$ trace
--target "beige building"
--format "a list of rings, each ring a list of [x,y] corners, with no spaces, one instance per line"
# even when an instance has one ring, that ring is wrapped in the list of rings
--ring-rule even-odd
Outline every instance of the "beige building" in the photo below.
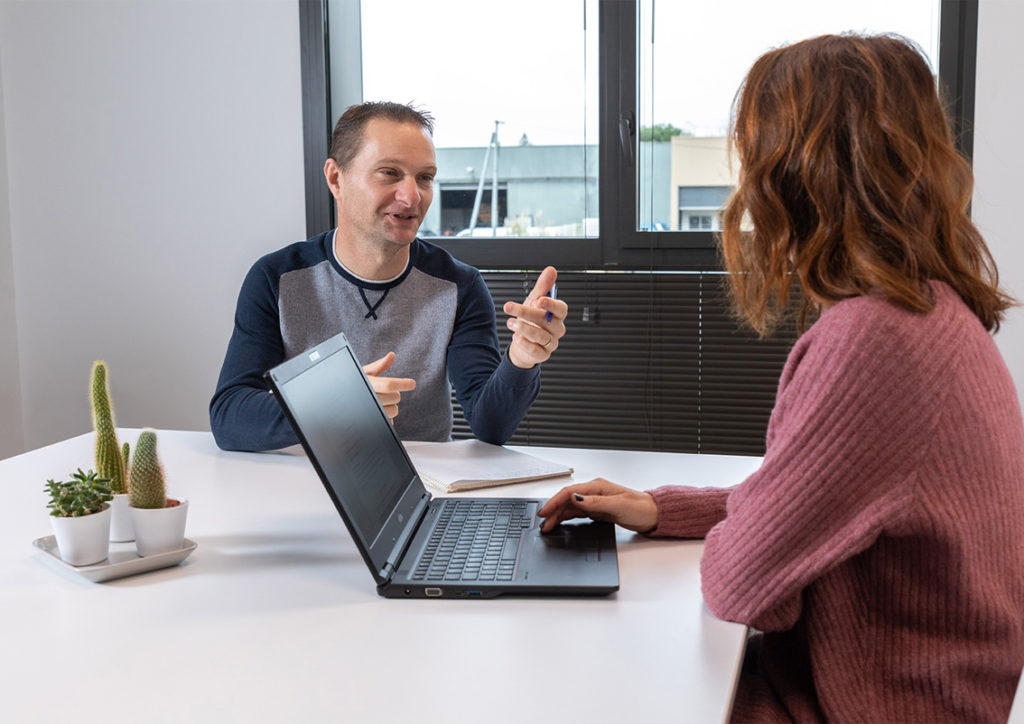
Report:
[[[727,137],[700,137],[679,135],[671,138],[671,146],[669,212],[672,230],[717,230],[721,228],[719,212],[736,183],[736,169],[729,170]]]

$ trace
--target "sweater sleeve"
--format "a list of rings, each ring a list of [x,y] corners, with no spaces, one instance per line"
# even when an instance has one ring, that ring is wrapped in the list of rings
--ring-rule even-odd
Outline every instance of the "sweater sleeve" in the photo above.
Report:
[[[298,443],[297,437],[261,375],[284,360],[285,356],[279,321],[276,290],[272,274],[258,261],[250,270],[242,285],[237,304],[233,331],[222,367],[217,387],[210,404],[211,429],[218,446],[226,450],[263,451],[280,449]]]
[[[898,536],[906,514],[912,507],[916,486],[915,470],[933,429],[942,385],[935,382],[941,363],[928,360],[928,340],[911,340],[913,324],[889,327],[857,318],[848,323],[836,328],[835,319],[807,333],[792,352],[784,371],[770,425],[767,451],[761,468],[729,494],[725,519],[709,532],[701,563],[703,595],[708,606],[719,617],[771,632],[791,628],[800,616],[805,588],[842,562],[867,549],[883,532]]]
[[[539,392],[540,386],[540,365],[527,370],[518,368],[499,352],[494,303],[482,277],[478,273],[473,275],[465,290],[460,294],[459,307],[447,355],[448,374],[466,418],[475,436],[486,443],[503,444],[512,436]]]
[[[648,491],[654,499],[658,510],[658,525],[647,535],[655,537],[704,538],[712,528],[726,517],[726,505],[732,488],[697,488],[682,486],[665,486]]]

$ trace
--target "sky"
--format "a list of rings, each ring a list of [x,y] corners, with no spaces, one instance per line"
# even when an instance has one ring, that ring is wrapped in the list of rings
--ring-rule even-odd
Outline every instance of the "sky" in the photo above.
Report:
[[[507,3],[479,0],[361,0],[364,100],[412,101],[435,115],[435,144],[439,147],[486,146],[498,120],[501,145],[519,144],[524,134],[532,144],[597,143],[597,0],[512,0]],[[724,135],[733,96],[750,64],[766,49],[823,33],[853,30],[901,33],[920,43],[935,67],[938,30],[938,0],[775,0],[719,0],[715,2],[683,0],[643,1],[641,37],[649,38],[653,5],[654,43],[645,49],[642,70],[641,124],[670,123],[696,135]]]

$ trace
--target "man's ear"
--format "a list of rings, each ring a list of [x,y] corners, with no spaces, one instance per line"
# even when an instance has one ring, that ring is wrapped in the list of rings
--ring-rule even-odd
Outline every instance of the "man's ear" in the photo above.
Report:
[[[343,172],[334,158],[328,156],[323,169],[326,181],[332,195],[335,199],[339,199],[341,191],[340,185]]]

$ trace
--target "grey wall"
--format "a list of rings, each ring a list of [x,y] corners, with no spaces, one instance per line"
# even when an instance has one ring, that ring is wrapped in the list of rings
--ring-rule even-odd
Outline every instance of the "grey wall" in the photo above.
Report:
[[[0,265],[11,259],[13,294],[0,273],[0,348],[16,338],[17,361],[0,356],[0,393],[5,421],[14,416],[20,395],[22,435],[0,426],[4,455],[19,447],[32,448],[91,430],[86,383],[93,359],[108,361],[119,425],[208,430],[207,408],[232,325],[234,301],[245,271],[260,254],[304,237],[304,219],[298,15],[296,0],[20,1],[0,1],[0,58],[7,193],[0,194],[0,212],[9,203],[9,224],[0,223]]]
[[[11,230],[10,223],[6,144],[1,140],[5,137],[4,128],[4,107],[3,86],[0,82],[0,460],[24,450],[24,443],[18,351]],[[0,56],[0,78],[2,78],[2,56]]]
[[[1024,216],[1021,212],[1024,189],[1021,178],[1024,167],[1024,141],[1020,124],[1024,114],[1024,99],[1020,90],[1020,78],[1024,63],[1019,31],[1024,27],[1024,4],[1014,0],[982,0],[979,4],[979,28],[974,148],[975,187],[973,217],[986,239],[998,265],[1002,285],[1024,303],[1024,242],[1021,227]],[[1011,311],[1005,324],[995,338],[1015,380],[1019,399],[1024,408],[1024,308],[1019,307]]]

